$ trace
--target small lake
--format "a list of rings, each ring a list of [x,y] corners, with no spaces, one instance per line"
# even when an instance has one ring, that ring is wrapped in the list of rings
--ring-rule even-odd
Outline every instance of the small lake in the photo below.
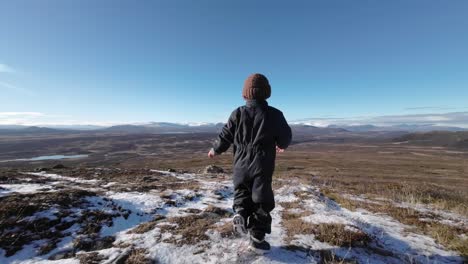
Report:
[[[89,156],[90,155],[84,154],[80,154],[82,155],[59,155],[41,156],[30,158],[23,159],[5,160],[0,162],[22,161],[33,161],[52,160],[73,159],[85,158]]]

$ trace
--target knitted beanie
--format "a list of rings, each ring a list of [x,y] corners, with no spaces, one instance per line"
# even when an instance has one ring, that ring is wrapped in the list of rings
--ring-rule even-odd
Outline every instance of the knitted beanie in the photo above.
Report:
[[[257,99],[260,100],[265,100],[271,96],[271,88],[268,80],[264,75],[257,73],[250,75],[245,81],[242,93],[244,99],[249,100]]]

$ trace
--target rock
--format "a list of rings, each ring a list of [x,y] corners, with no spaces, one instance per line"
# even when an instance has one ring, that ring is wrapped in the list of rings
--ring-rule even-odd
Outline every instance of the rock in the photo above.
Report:
[[[201,210],[196,208],[187,208],[189,209],[186,209],[183,211],[189,213],[193,214],[197,214],[201,212]]]
[[[80,261],[80,263],[93,264],[97,264],[102,263],[105,259],[103,256],[96,252],[90,252],[92,253],[83,254],[85,253],[77,254],[77,256]]]
[[[122,253],[115,258],[112,263],[117,264],[123,264],[127,263],[128,258],[129,258],[131,253],[131,249],[129,248],[125,249],[124,249]]]
[[[78,250],[88,251],[92,251],[94,240],[88,237],[77,237],[73,242],[73,247]]]
[[[100,250],[112,247],[113,242],[115,241],[115,237],[111,236],[107,236],[105,237],[100,238],[88,237],[80,237],[76,238],[73,242],[73,245],[77,250],[90,251]]]
[[[142,179],[142,181],[146,182],[150,182],[159,181],[159,179],[151,176],[144,176]]]
[[[204,210],[204,212],[213,213],[220,216],[224,217],[228,217],[232,216],[232,212],[229,211],[225,209],[210,205]]]
[[[67,168],[62,164],[58,164],[54,166],[53,165],[52,169],[62,169]]]
[[[41,168],[37,168],[34,170],[40,172],[43,171],[50,171],[50,168],[43,167]]]
[[[211,166],[207,166],[204,170],[205,175],[207,173],[224,173],[224,169],[220,167],[213,165],[209,165]]]
[[[54,254],[47,259],[49,260],[59,260],[64,259],[71,258],[75,256],[75,252],[74,251],[70,249],[71,250],[66,250],[58,252],[59,253]]]
[[[175,173],[176,171],[176,170],[172,168],[168,168],[170,169],[167,169],[167,172]]]
[[[168,200],[170,201],[166,201],[165,204],[167,206],[172,206],[177,207],[177,202],[173,200]]]
[[[100,250],[112,247],[114,240],[115,242],[115,237],[113,236],[107,236],[102,238],[101,238],[97,241],[96,242],[95,247],[94,245],[94,250]]]
[[[45,244],[41,245],[38,251],[39,256],[40,255],[44,255],[48,253],[54,249],[55,249],[57,245],[57,241],[50,241]]]

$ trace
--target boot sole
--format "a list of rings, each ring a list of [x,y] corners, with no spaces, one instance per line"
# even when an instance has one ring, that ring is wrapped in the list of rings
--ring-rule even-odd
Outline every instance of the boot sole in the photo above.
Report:
[[[243,217],[239,215],[235,215],[233,218],[233,226],[234,232],[235,232],[241,235],[245,235],[248,233],[246,228],[245,225],[245,221]]]
[[[255,253],[260,255],[268,253],[270,250],[271,249],[264,250],[266,249],[260,249],[250,245],[249,248],[249,250]]]

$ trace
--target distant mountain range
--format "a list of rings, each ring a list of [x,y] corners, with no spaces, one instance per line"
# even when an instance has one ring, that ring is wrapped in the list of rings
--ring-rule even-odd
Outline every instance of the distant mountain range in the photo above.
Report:
[[[440,126],[429,124],[425,124],[421,125],[417,124],[416,125],[412,124],[398,124],[400,125],[386,126],[364,125],[340,125],[342,126],[335,125],[331,125],[327,127],[335,128],[339,127],[353,132],[359,132],[380,131],[395,131],[418,132],[441,131],[468,131],[468,129],[459,127],[449,126]]]
[[[103,129],[103,131],[110,132],[133,133],[203,133],[218,132],[223,127],[224,123],[210,124],[192,125],[188,124],[166,123],[162,123],[152,122],[152,123],[136,125],[121,125],[113,126]]]
[[[163,133],[214,133],[219,132],[224,123],[207,123],[185,124],[162,122],[151,122],[149,123],[126,124],[106,127],[89,125],[68,126],[64,125],[60,126],[32,126],[10,125],[0,125],[0,134],[47,134],[77,132],[76,133],[94,132],[98,133],[102,132],[113,133],[148,133],[152,134]],[[290,123],[295,134],[300,135],[306,134],[319,135],[343,133],[378,132],[394,132],[398,131],[405,132],[419,132],[442,131],[468,131],[468,129],[457,127],[441,126],[437,126],[429,124],[425,125],[415,125],[405,124],[390,126],[360,125],[332,125],[325,127],[319,127],[310,125],[306,123]]]

